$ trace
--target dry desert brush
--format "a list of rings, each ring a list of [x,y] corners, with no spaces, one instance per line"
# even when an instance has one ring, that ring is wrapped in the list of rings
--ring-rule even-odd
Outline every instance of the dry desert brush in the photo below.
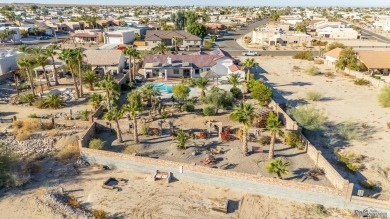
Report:
[[[287,113],[293,117],[298,123],[301,126],[306,130],[311,131],[316,131],[324,129],[327,118],[322,110],[317,108],[313,106],[297,106],[297,107],[287,110]]]
[[[385,85],[387,86],[382,87],[378,96],[378,100],[380,105],[385,108],[390,107],[390,85]],[[390,129],[390,125],[388,125],[389,127]]]
[[[305,71],[304,71],[307,75],[314,76],[319,75],[321,73],[318,67],[314,66],[310,66],[309,68],[305,69]]]
[[[306,93],[306,99],[310,101],[320,101],[322,99],[323,95],[321,92],[315,91],[309,91],[307,92]]]

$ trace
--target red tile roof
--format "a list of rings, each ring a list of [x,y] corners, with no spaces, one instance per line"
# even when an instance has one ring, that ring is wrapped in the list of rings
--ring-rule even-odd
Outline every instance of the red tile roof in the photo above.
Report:
[[[231,72],[234,72],[240,70],[240,67],[237,65],[234,64],[229,66],[228,67]]]
[[[325,56],[329,56],[333,58],[338,59],[341,51],[342,51],[342,48],[336,48],[334,49],[329,51],[324,54]]]

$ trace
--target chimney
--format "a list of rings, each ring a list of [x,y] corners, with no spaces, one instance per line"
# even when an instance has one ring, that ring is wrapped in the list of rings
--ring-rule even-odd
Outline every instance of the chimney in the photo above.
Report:
[[[167,57],[167,64],[172,64],[172,61],[170,57]]]

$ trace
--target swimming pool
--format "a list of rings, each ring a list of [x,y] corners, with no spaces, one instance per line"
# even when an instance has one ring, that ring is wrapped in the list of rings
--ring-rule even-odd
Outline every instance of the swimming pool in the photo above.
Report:
[[[163,83],[156,83],[152,86],[154,86],[154,89],[162,91],[166,91],[168,93],[172,93],[172,85]]]

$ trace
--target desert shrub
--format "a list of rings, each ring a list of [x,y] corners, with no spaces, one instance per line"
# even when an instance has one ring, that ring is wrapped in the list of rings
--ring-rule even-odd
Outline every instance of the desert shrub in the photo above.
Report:
[[[310,51],[304,51],[296,53],[293,57],[295,59],[300,59],[304,60],[313,61],[314,59],[313,53]]]
[[[34,113],[32,113],[28,115],[28,118],[37,118],[37,115]]]
[[[297,106],[297,107],[287,110],[287,113],[293,117],[298,123],[301,126],[306,130],[313,131],[321,130],[325,127],[325,123],[327,119],[327,117],[325,116],[323,111],[312,106]]]
[[[0,144],[0,188],[8,188],[10,187],[22,185],[24,183],[22,179],[16,173],[15,169],[18,165],[18,161],[16,156],[9,150],[4,147],[3,144]]]
[[[26,140],[30,137],[32,132],[39,130],[41,127],[38,120],[36,119],[28,118],[30,119],[20,120],[14,121],[12,126],[13,128],[13,133],[15,136],[17,141],[21,141]]]
[[[327,216],[328,214],[327,210],[326,209],[323,205],[319,204],[315,204],[310,207],[309,212],[315,215],[320,216]]]
[[[130,145],[126,147],[125,152],[125,153],[130,154],[135,154],[137,153],[139,149],[137,145]]]
[[[357,124],[356,124],[352,122],[349,121],[342,123],[337,127],[336,131],[337,135],[345,139],[346,140],[354,140],[358,138],[359,136],[359,130]]]
[[[224,108],[231,107],[233,104],[235,100],[232,93],[216,87],[213,87],[203,99],[202,97],[202,102],[213,106],[215,110],[215,114],[218,114],[218,110]]]
[[[79,147],[75,144],[71,144],[59,149],[61,150],[56,151],[55,158],[60,161],[66,161],[72,159],[77,159],[80,154],[80,152]]]
[[[71,207],[78,208],[80,207],[80,203],[76,198],[75,196],[72,195],[68,196],[67,203],[67,204],[71,206]]]
[[[58,95],[54,94],[50,94],[43,100],[44,104],[44,108],[46,108],[57,109],[63,106],[63,99]]]
[[[47,132],[47,133],[49,137],[54,137],[58,135],[59,134],[59,130],[55,129],[53,129]]]
[[[320,99],[324,96],[323,95],[321,92],[315,91],[309,91],[307,92],[306,93],[306,99],[310,101],[317,101],[322,100]]]
[[[378,100],[381,106],[384,107],[390,107],[390,85],[387,85],[381,88],[383,89],[380,90],[380,94],[378,96]],[[388,127],[390,128],[389,124]]]
[[[305,174],[307,178],[314,179],[312,180],[318,181],[319,179],[318,175],[319,176],[321,176],[325,175],[325,173],[324,169],[317,167],[315,167],[311,169]]]
[[[361,180],[363,181],[359,181],[359,186],[360,184],[363,188],[371,190],[374,189],[377,185],[376,183],[370,180]]]
[[[298,66],[295,66],[295,64],[292,68],[292,71],[297,72],[298,72],[302,69]]]
[[[305,70],[304,72],[308,75],[313,76],[319,75],[321,73],[318,67],[314,66],[312,66],[306,69]]]
[[[202,46],[206,49],[211,49],[212,47],[212,42],[208,40],[205,40],[204,42],[204,46]]]
[[[149,125],[145,124],[141,126],[140,131],[140,135],[144,135],[148,136],[149,134]]]
[[[314,62],[316,64],[324,64],[324,60],[320,59],[315,59]]]
[[[203,108],[203,114],[206,116],[210,116],[215,115],[215,108],[212,106],[207,106]]]
[[[361,86],[370,85],[370,81],[367,80],[362,78],[358,78],[354,80],[354,84],[357,85]]]
[[[80,119],[84,121],[88,121],[89,119],[89,117],[92,112],[88,110],[84,110],[86,111],[82,111],[81,114]]]
[[[333,77],[335,76],[333,72],[329,71],[328,70],[325,74],[325,77],[331,78],[335,78]]]
[[[20,100],[24,103],[28,103],[31,107],[32,106],[36,99],[34,95],[31,93],[25,93],[20,96]]]
[[[364,157],[361,155],[356,155],[355,153],[349,152],[342,152],[339,150],[335,150],[335,155],[336,153],[337,160],[345,165],[346,169],[352,172],[363,169],[364,167],[364,165],[363,164],[359,164],[363,161]]]
[[[285,139],[286,144],[292,147],[297,148],[301,150],[304,149],[304,145],[302,141],[301,142],[301,137],[299,133],[289,132],[288,132]]]
[[[262,146],[266,145],[269,145],[271,141],[271,137],[269,136],[261,136],[259,139],[259,144],[264,145]]]
[[[390,128],[390,122],[387,122],[387,126],[389,130]]]
[[[196,79],[192,78],[184,78],[183,80],[182,78],[182,83],[186,86],[191,87],[195,87],[196,85]]]
[[[103,210],[92,210],[92,214],[95,219],[103,219],[108,218],[107,213]]]
[[[89,148],[93,149],[102,150],[104,147],[104,143],[106,143],[99,139],[94,138],[96,139],[91,139],[89,143]]]
[[[34,106],[39,109],[43,109],[46,108],[45,105],[44,101],[41,99],[39,99],[34,102]]]
[[[30,84],[25,84],[27,83],[19,85],[19,90],[26,90],[31,88]]]
[[[233,95],[235,99],[236,97],[236,99],[241,97],[242,93],[241,89],[240,89],[236,87],[232,87],[230,90],[230,91]]]
[[[21,130],[15,135],[15,139],[18,141],[23,141],[29,139],[31,135],[31,132],[26,130]]]
[[[190,103],[187,103],[185,106],[186,113],[187,112],[194,112],[195,111],[195,107],[194,104]]]
[[[328,51],[332,50],[336,48],[341,48],[341,49],[345,48],[345,45],[339,42],[333,42],[329,44],[328,45],[326,48],[327,52]]]

